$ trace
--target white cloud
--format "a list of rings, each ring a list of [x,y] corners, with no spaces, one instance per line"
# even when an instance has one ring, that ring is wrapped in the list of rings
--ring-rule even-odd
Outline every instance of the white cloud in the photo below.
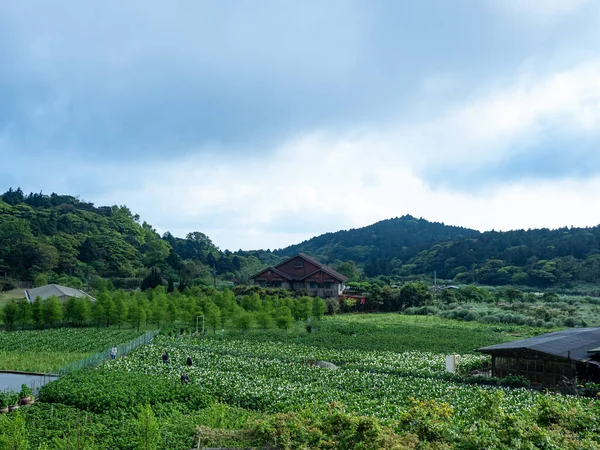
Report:
[[[409,166],[400,161],[386,160],[377,147],[365,152],[365,142],[359,140],[334,142],[317,135],[283,145],[274,159],[264,164],[226,161],[205,164],[199,157],[172,165],[167,171],[168,175],[159,180],[154,177],[135,190],[128,192],[114,192],[114,201],[125,202],[145,219],[162,230],[170,230],[179,235],[196,229],[205,232],[221,247],[230,249],[275,248],[286,246],[325,232],[364,226],[379,220],[409,213],[431,220],[481,229],[503,229],[594,225],[600,223],[600,212],[592,206],[600,195],[600,178],[541,182],[532,180],[505,185],[485,195],[432,189],[422,181]],[[294,230],[295,221],[302,221],[302,227],[294,231],[271,229],[274,222],[286,223]],[[377,183],[363,183],[364,175],[377,177]]]
[[[125,204],[161,231],[169,230],[180,236],[193,229],[205,232],[223,249],[277,248],[295,243],[320,233],[368,225],[375,221],[405,214],[480,229],[501,229],[600,224],[600,212],[593,206],[600,195],[600,176],[584,180],[539,181],[533,177],[508,184],[482,187],[471,192],[456,192],[433,188],[423,177],[424,170],[431,166],[441,166],[451,170],[474,170],[523,150],[523,142],[535,142],[556,132],[569,133],[576,137],[597,135],[600,131],[600,61],[594,60],[562,72],[543,77],[521,76],[514,84],[488,91],[427,121],[398,123],[393,127],[334,134],[324,131],[304,135],[280,144],[271,155],[230,157],[203,151],[185,159],[159,163],[151,162],[144,166],[116,168],[112,165],[77,168],[70,164],[72,171],[102,180],[109,174],[116,180],[127,180],[112,187],[102,196],[83,196],[97,204]]]

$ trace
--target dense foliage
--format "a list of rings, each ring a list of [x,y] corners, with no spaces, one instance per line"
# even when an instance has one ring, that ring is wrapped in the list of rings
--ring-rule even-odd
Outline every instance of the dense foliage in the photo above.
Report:
[[[430,279],[436,271],[438,279],[452,279],[458,282],[475,282],[488,285],[529,285],[541,288],[569,285],[576,282],[593,283],[600,281],[600,226],[588,228],[534,229],[503,232],[492,231],[481,233],[477,231],[430,222],[409,216],[382,221],[367,227],[325,234],[275,252],[278,255],[290,256],[297,252],[305,252],[331,264],[352,278],[351,262],[356,263],[366,277],[384,276],[398,280],[425,275]]]
[[[437,274],[438,278],[459,283],[476,283],[488,285],[521,285],[542,288],[600,282],[600,227],[479,232],[407,216],[382,221],[363,228],[325,234],[280,250],[236,251],[220,251],[203,232],[190,232],[183,240],[167,232],[162,236],[125,206],[99,207],[69,195],[24,194],[20,189],[10,189],[0,197],[0,272],[4,289],[13,288],[18,279],[40,285],[52,282],[78,287],[103,288],[102,279],[110,279],[115,286],[129,289],[169,284],[171,289],[196,284],[212,284],[218,279],[222,282],[245,282],[260,269],[298,252],[305,252],[336,268],[351,279],[382,277],[389,282],[412,280]]]
[[[200,232],[191,232],[183,239],[175,237],[167,232],[162,237],[147,223],[142,221],[125,206],[97,206],[68,195],[33,193],[26,195],[19,189],[10,189],[0,196],[0,275],[41,285],[51,282],[77,287],[88,285],[96,287],[98,277],[110,279],[117,287],[132,288],[138,287],[150,268],[157,268],[165,280],[172,279],[184,285],[197,281],[212,283],[213,271],[229,280],[235,278],[244,280],[261,266],[261,262],[250,253],[245,256],[234,255],[230,252],[221,252],[206,235]],[[14,287],[9,281],[3,280],[6,289]]]

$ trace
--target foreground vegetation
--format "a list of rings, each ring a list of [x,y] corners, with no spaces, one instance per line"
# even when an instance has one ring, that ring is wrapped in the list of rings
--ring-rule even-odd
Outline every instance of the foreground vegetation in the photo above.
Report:
[[[27,441],[30,448],[118,448],[123,449],[148,448],[190,449],[200,441],[203,446],[240,446],[260,448],[267,443],[277,448],[370,448],[377,449],[456,448],[534,448],[587,449],[600,447],[600,406],[596,400],[478,385],[467,372],[488,363],[485,357],[471,352],[475,347],[522,337],[538,331],[527,326],[491,325],[429,317],[380,314],[335,316],[316,321],[308,334],[302,321],[286,329],[263,329],[257,326],[198,336],[165,334],[123,358],[107,362],[98,368],[74,372],[42,388],[37,405],[0,417],[0,442]],[[461,376],[444,373],[444,358],[449,353],[462,353]],[[336,370],[324,369],[312,363],[322,359],[340,367]],[[191,383],[182,385],[179,377],[187,369]],[[160,356],[167,350],[171,362],[165,365]],[[191,368],[185,364],[187,355],[194,359]],[[57,336],[70,330],[56,330]]]

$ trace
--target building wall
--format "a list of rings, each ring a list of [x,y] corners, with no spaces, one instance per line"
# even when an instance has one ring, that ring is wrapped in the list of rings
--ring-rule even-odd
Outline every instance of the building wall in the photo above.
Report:
[[[511,375],[520,375],[525,377],[533,383],[540,384],[546,386],[555,386],[565,377],[572,380],[577,374],[576,362],[557,358],[548,358],[532,352],[528,353],[515,353],[492,356],[492,371],[493,375],[501,378]]]
[[[290,288],[289,283],[287,279],[276,273],[268,269],[263,272],[254,278],[254,284],[259,285],[263,287],[275,287]]]

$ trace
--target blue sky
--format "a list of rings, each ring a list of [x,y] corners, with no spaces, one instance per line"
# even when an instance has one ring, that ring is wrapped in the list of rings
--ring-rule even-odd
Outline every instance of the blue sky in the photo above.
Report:
[[[98,204],[125,204],[158,229],[182,236],[195,229],[207,233],[222,249],[278,248],[324,232],[367,225],[381,219],[407,214],[483,230],[598,225],[600,214],[595,205],[600,195],[600,3],[595,0],[563,0],[273,1],[86,2],[43,0],[0,3],[0,190],[21,186],[25,191],[69,193]]]

